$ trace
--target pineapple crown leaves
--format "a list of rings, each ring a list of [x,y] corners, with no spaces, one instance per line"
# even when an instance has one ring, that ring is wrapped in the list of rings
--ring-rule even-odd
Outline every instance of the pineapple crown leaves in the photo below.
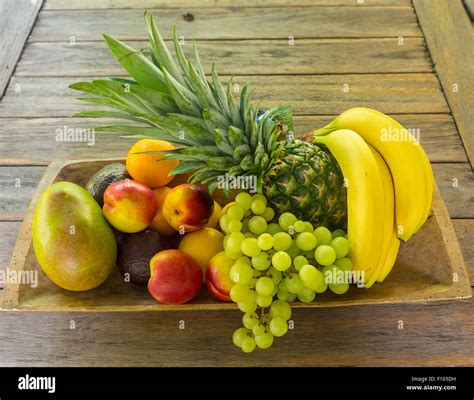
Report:
[[[162,139],[178,145],[175,150],[163,152],[166,158],[181,161],[170,174],[192,173],[190,182],[208,183],[211,191],[216,188],[218,177],[224,173],[231,175],[257,175],[261,178],[278,154],[283,130],[292,130],[292,112],[289,106],[280,106],[263,112],[259,111],[258,104],[251,104],[251,93],[246,85],[242,88],[239,101],[235,102],[232,91],[232,77],[226,87],[222,86],[214,64],[212,64],[210,78],[206,75],[193,40],[193,63],[185,57],[175,29],[173,35],[175,61],[156,26],[152,15],[145,13],[145,22],[149,40],[149,58],[139,51],[105,34],[104,38],[112,54],[133,79],[110,78],[74,83],[69,87],[89,95],[78,99],[83,101],[109,107],[116,111],[93,110],[80,112],[74,116],[120,119],[142,124],[140,126],[128,124],[102,126],[95,129],[99,131],[129,133],[126,137]]]

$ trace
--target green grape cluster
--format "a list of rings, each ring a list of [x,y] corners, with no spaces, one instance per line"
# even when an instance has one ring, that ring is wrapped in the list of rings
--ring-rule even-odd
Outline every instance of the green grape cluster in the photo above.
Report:
[[[256,347],[265,349],[271,346],[275,337],[281,337],[287,333],[291,310],[290,303],[294,301],[309,302],[313,301],[317,293],[324,293],[328,288],[336,294],[344,294],[348,289],[348,283],[336,281],[326,278],[337,276],[337,272],[353,270],[349,254],[349,244],[344,231],[339,229],[332,232],[324,227],[314,228],[310,222],[298,220],[292,213],[286,212],[276,217],[273,208],[267,206],[267,199],[261,194],[251,195],[243,191],[236,196],[235,200],[220,217],[220,227],[225,234],[224,249],[227,256],[236,261],[230,270],[230,278],[234,284],[230,292],[230,297],[244,314],[242,321],[243,327],[238,328],[233,335],[233,343],[247,353],[254,351]]]

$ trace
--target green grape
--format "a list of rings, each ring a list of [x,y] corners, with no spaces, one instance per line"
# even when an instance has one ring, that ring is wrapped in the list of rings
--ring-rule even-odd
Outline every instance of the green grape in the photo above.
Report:
[[[280,226],[283,231],[288,232],[288,231],[292,225],[293,226],[297,219],[295,215],[289,212],[285,212],[280,215],[280,216],[278,220]]]
[[[312,290],[308,288],[306,288],[299,293],[298,294],[298,300],[304,303],[308,303],[313,301],[315,297],[315,292]]]
[[[242,242],[245,238],[244,234],[240,232],[232,232],[231,234],[227,235],[226,234],[224,247],[229,249],[231,252],[235,252],[235,253],[240,251],[240,247]]]
[[[275,216],[275,212],[271,207],[267,207],[262,215],[262,216],[267,222],[271,221],[274,217]]]
[[[273,291],[275,286],[272,279],[268,277],[260,277],[257,281],[256,286],[256,290],[259,295],[265,296],[269,296],[271,295]]]
[[[227,227],[227,232],[231,233],[234,232],[240,232],[242,228],[242,222],[238,220],[234,219],[232,219],[228,222]]]
[[[266,232],[273,236],[275,234],[282,231],[281,227],[276,223],[272,223],[268,224]]]
[[[298,256],[301,252],[301,251],[298,247],[295,240],[292,240],[291,246],[286,250],[286,252],[292,259]]]
[[[288,329],[288,325],[286,321],[282,318],[278,317],[274,318],[272,318],[269,327],[272,334],[277,337],[280,337],[286,334]]]
[[[292,274],[290,278],[286,279],[285,279],[287,291],[291,293],[295,294],[299,293],[305,287],[300,277],[296,274]]]
[[[239,283],[245,285],[249,283],[253,276],[253,274],[251,266],[246,264],[243,264],[236,262],[231,268],[229,272],[230,278],[234,283]]]
[[[314,288],[318,288],[323,285],[325,281],[324,274],[311,265],[305,265],[300,269],[299,275],[305,285],[313,290]]]
[[[246,353],[250,353],[254,351],[256,346],[256,343],[254,338],[252,337],[246,337],[243,341],[241,347],[242,351],[243,351]]]
[[[246,285],[240,284],[237,284],[233,285],[230,291],[230,296],[233,302],[237,303],[242,302],[246,302],[252,296],[250,288]]]
[[[288,269],[291,265],[292,260],[290,256],[286,253],[282,251],[277,251],[272,257],[272,264],[274,268],[280,271],[284,271]]]
[[[332,236],[330,230],[325,227],[319,227],[314,230],[314,234],[317,240],[318,245],[329,245],[331,241]]]
[[[255,216],[251,218],[250,219],[248,225],[249,230],[253,233],[259,235],[265,232],[267,228],[267,224],[264,218],[260,216]]]
[[[242,256],[242,252],[240,250],[237,252],[233,252],[228,248],[226,248],[225,251],[226,256],[231,259],[236,260],[241,256]]]
[[[318,263],[325,266],[330,265],[335,261],[336,257],[336,253],[334,249],[330,246],[326,245],[321,245],[316,249],[315,254],[315,258]]]
[[[297,294],[289,293],[289,297],[287,301],[289,303],[290,303],[296,300],[297,296],[295,295]]]
[[[337,237],[331,241],[331,247],[335,250],[336,256],[336,258],[340,258],[344,257],[348,254],[349,250],[349,242],[346,238],[342,237]]]
[[[297,256],[293,259],[293,265],[294,265],[296,270],[299,271],[300,271],[302,267],[308,264],[308,260],[305,256],[301,255]]]
[[[263,252],[262,252],[257,255],[258,256],[252,257],[252,265],[255,269],[259,271],[263,271],[270,267],[270,260],[267,254]]]
[[[235,200],[236,204],[240,206],[245,211],[249,210],[252,202],[252,197],[249,193],[245,192],[241,192],[236,195]]]
[[[268,233],[262,233],[258,238],[258,245],[263,251],[268,250],[272,248],[274,241],[274,240],[273,236]]]
[[[312,233],[314,232],[314,228],[312,224],[310,222],[306,221],[305,223],[304,221],[305,226],[305,230],[303,231]]]
[[[252,328],[252,334],[253,332],[254,336],[262,335],[266,331],[265,326],[260,323],[256,325]]]
[[[248,286],[251,288],[255,288],[256,283],[257,279],[258,278],[252,278],[249,283]]]
[[[345,231],[341,229],[337,229],[332,232],[332,237],[333,239],[337,237],[344,237],[345,235]]]
[[[300,233],[305,231],[306,227],[306,225],[304,221],[297,220],[293,225],[293,229],[294,227],[295,232]]]
[[[250,332],[249,330],[243,327],[241,327],[234,331],[232,338],[234,345],[238,347],[241,347],[243,342],[248,336],[248,335]]]
[[[260,307],[264,308],[269,306],[272,304],[273,298],[271,295],[267,296],[257,295],[256,302]]]
[[[250,329],[259,324],[259,319],[258,315],[254,312],[250,313],[247,313],[243,315],[242,321],[245,328]]]
[[[292,314],[291,307],[287,302],[280,300],[275,300],[272,304],[270,308],[270,314],[272,318],[279,317],[285,320],[289,320]]]
[[[238,307],[242,312],[247,313],[252,313],[256,311],[257,307],[257,306],[256,302],[252,301],[250,302],[243,302],[237,303]]]
[[[334,292],[336,294],[341,295],[348,291],[349,287],[349,285],[346,281],[346,283],[337,284],[333,284],[331,283],[328,285],[330,290]]]
[[[251,262],[249,258],[245,256],[240,256],[235,262],[235,264],[242,264],[250,266],[251,264]]]
[[[314,289],[313,290],[317,293],[323,293],[327,290],[328,286],[329,285],[325,282],[324,281],[323,285],[320,286]]]
[[[254,235],[254,234],[250,232],[246,232],[245,234],[244,232],[244,236],[247,238],[255,238],[256,240],[256,235]]]
[[[256,215],[260,215],[264,213],[266,208],[266,204],[260,200],[253,200],[251,206],[251,211]]]
[[[246,217],[250,217],[252,214],[252,210],[251,212],[250,207],[247,211],[246,209],[244,213],[244,218]]]
[[[278,299],[283,301],[288,302],[290,298],[290,293],[286,291],[283,291],[279,289],[277,293],[277,297]]]
[[[292,239],[290,235],[287,233],[283,232],[279,232],[274,235],[273,236],[274,239],[273,248],[278,251],[285,251],[289,249],[292,243]]]
[[[313,233],[306,232],[301,232],[303,233],[299,233],[296,239],[296,246],[303,251],[308,251],[313,250],[316,246],[317,244],[317,240]]]
[[[249,219],[251,218],[245,217],[244,218],[241,222],[242,222],[242,227],[241,232],[245,233],[244,234],[248,232],[249,231],[248,227]]]
[[[264,195],[260,194],[255,194],[252,196],[252,200],[255,201],[262,201],[260,202],[264,203],[265,207],[267,206],[267,199]]]
[[[273,337],[272,333],[268,332],[264,332],[264,333],[255,336],[255,342],[258,347],[262,349],[268,349],[273,343]]]
[[[226,214],[221,217],[220,216],[219,223],[220,227],[224,232],[228,232],[227,229],[228,221],[229,223],[230,219],[227,214]]]
[[[258,255],[261,251],[260,247],[258,245],[257,239],[253,238],[250,238],[246,237],[242,242],[241,247],[241,251],[246,255],[250,257],[254,257]]]
[[[258,270],[254,269],[253,272],[253,277],[256,277],[257,278],[261,276],[262,274],[262,272]]]
[[[268,270],[267,276],[271,278],[274,284],[274,285],[278,285],[281,282],[282,278],[282,273],[278,270],[273,267],[270,267]]]
[[[227,215],[228,215],[230,219],[233,219],[241,221],[243,219],[245,210],[240,206],[238,205],[233,205],[235,206],[231,206],[227,211]]]
[[[278,292],[278,287],[276,286],[274,286],[274,288],[271,294],[271,297],[274,298]]]
[[[352,271],[352,263],[351,259],[343,257],[344,258],[335,259],[337,260],[333,263],[336,265],[342,270],[345,271]]]

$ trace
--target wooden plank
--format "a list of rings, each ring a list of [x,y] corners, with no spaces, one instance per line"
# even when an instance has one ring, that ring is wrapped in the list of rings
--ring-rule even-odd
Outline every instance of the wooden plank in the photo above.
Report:
[[[0,164],[7,165],[36,164],[46,165],[51,161],[61,159],[96,159],[106,157],[124,157],[135,140],[119,138],[119,134],[97,133],[93,145],[89,145],[85,142],[72,143],[68,142],[56,142],[56,133],[68,128],[77,129],[90,129],[96,126],[118,122],[113,120],[103,120],[80,118],[36,118],[32,119],[14,118],[5,118],[0,125]],[[419,130],[421,142],[431,162],[466,162],[467,160],[454,124],[452,117],[446,114],[419,114],[417,115],[393,115],[408,129]],[[323,126],[332,120],[334,116],[295,116],[295,133],[302,134]]]
[[[353,107],[370,107],[385,113],[445,113],[449,111],[435,74],[372,74],[368,75],[350,74],[340,75],[239,76],[234,79],[234,83],[241,85],[248,83],[255,91],[255,99],[263,99],[262,106],[269,107],[280,104],[292,104],[295,114],[310,115],[340,114],[345,109]],[[80,94],[68,89],[68,85],[83,78],[77,77],[14,77],[0,108],[0,117],[48,117],[69,116],[78,111],[91,108],[91,105],[83,104],[73,97]],[[83,80],[94,79],[89,77]]]
[[[474,286],[474,225],[474,219],[456,219],[451,221],[452,222],[456,232],[461,248],[471,283],[472,286]]]
[[[449,104],[454,116],[466,151],[472,165],[474,165],[474,115],[472,109],[474,102],[474,82],[472,78],[474,74],[474,33],[471,21],[460,1],[426,0],[414,0],[414,5],[439,77]]]
[[[288,40],[203,41],[198,43],[198,48],[206,69],[206,73],[210,73],[212,62],[216,64],[221,74],[247,75],[256,74],[260,75],[279,74],[384,73],[432,72],[432,66],[422,38],[406,38],[401,46],[396,38],[378,38],[374,39],[306,39],[296,40],[292,46]],[[123,70],[110,53],[104,42],[79,42],[74,45],[66,43],[31,43],[26,47],[21,60],[16,69],[16,76],[106,76],[122,74]],[[146,42],[135,42],[130,45],[136,49],[147,49]],[[182,47],[189,56],[192,50],[190,42]]]
[[[38,182],[44,172],[45,167],[32,167],[28,166],[16,167],[10,167],[4,166],[0,168],[0,220],[21,220],[29,202],[36,188]]]
[[[245,354],[232,345],[231,334],[241,323],[241,312],[235,311],[143,313],[14,313],[2,313],[0,339],[3,344],[0,348],[0,367],[84,366],[215,367],[217,359],[220,366],[272,367],[279,366],[431,366],[471,366],[474,362],[474,342],[472,338],[474,319],[472,313],[473,299],[432,304],[389,306],[344,307],[337,309],[295,310],[293,314],[294,328],[284,337],[278,339],[269,350]],[[179,321],[185,321],[185,329],[179,330]],[[70,329],[70,320],[75,321],[75,330]],[[399,321],[403,321],[403,329],[399,329]]]
[[[474,218],[474,175],[468,163],[462,163],[458,164],[433,164],[432,166],[436,181],[439,187],[450,214],[451,218]]]
[[[20,226],[21,222],[19,221],[11,221],[7,222],[3,221],[0,221],[0,271],[4,271],[7,267],[16,241]],[[1,290],[3,287],[5,282],[0,281],[0,297],[2,294]]]
[[[0,186],[1,190],[0,201],[0,220],[18,220],[23,218],[23,215],[30,201],[34,191],[45,170],[44,166],[2,166],[0,169]],[[446,204],[451,218],[474,218],[474,176],[469,167],[468,163],[445,163],[441,164],[433,164],[433,170],[443,198]],[[100,152],[102,158],[111,158],[115,154],[111,154],[105,146],[102,145],[96,149]],[[123,150],[118,157],[125,157],[130,144],[127,146],[123,145]],[[458,187],[452,187],[453,178],[458,180]],[[18,187],[14,185],[19,178],[22,186]],[[61,158],[52,154],[51,158]],[[87,158],[91,159],[92,154],[89,153]]]
[[[412,7],[394,7],[277,7],[267,8],[264,13],[255,12],[255,8],[188,8],[184,14],[182,9],[169,9],[149,10],[156,15],[164,39],[171,39],[174,24],[179,34],[189,39],[287,39],[291,36],[297,38],[358,37],[377,37],[422,36]],[[76,10],[72,11],[43,11],[40,15],[31,36],[31,41],[43,41],[68,42],[72,39],[76,41],[101,41],[103,33],[125,40],[143,40],[146,36],[143,18],[144,10]]]
[[[99,1],[95,0],[47,0],[44,10],[64,10],[105,9],[140,9],[163,8],[186,8],[190,7],[195,8],[233,7],[237,6],[235,0],[200,0],[198,4],[195,0],[182,0],[171,2],[168,0],[103,0]],[[411,0],[239,0],[238,7],[261,7],[265,8],[269,7],[286,6],[354,6],[395,5],[411,6]]]
[[[11,76],[12,75],[25,43],[36,19],[37,14],[41,7],[43,0],[5,0],[0,3],[0,99],[2,98]]]

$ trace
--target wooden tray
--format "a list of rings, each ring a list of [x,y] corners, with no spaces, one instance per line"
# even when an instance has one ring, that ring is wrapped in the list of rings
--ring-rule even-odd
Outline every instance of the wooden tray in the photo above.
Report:
[[[150,311],[173,310],[212,310],[235,309],[237,305],[214,300],[205,288],[191,303],[171,306],[158,303],[148,294],[146,289],[125,283],[117,270],[100,288],[85,292],[71,292],[61,289],[50,281],[42,271],[36,259],[32,245],[31,228],[33,209],[42,191],[54,182],[66,180],[82,185],[99,169],[107,163],[123,160],[110,159],[106,160],[71,161],[60,161],[50,164],[35,193],[24,218],[9,266],[10,270],[23,271],[38,271],[38,288],[33,288],[25,284],[6,284],[1,310],[54,311]],[[472,297],[472,291],[460,248],[446,208],[436,186],[432,214],[421,230],[406,244],[402,244],[396,265],[391,273],[382,284],[377,283],[369,289],[350,288],[348,292],[340,297],[328,292],[317,296],[316,301],[308,304],[296,302],[293,306],[303,308],[374,304],[404,303],[467,298]]]

